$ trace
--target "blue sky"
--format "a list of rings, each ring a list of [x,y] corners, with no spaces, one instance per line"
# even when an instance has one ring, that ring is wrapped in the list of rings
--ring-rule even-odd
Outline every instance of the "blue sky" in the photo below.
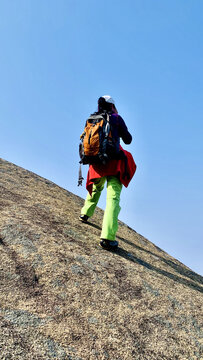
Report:
[[[132,144],[124,147],[132,153],[137,164],[137,173],[128,188],[122,190],[120,219],[167,252],[203,276],[202,249],[203,181],[203,143],[202,139],[203,129],[203,24],[202,20],[203,4],[201,0],[190,1],[180,0],[105,0],[101,1],[93,0],[11,0],[0,0],[0,141],[1,157],[51,180],[70,191],[84,198],[86,194],[85,186],[77,188],[78,164],[78,139],[88,115],[96,110],[97,98],[108,93],[115,99],[117,107],[133,136]],[[99,204],[101,208],[105,208],[105,191]],[[87,166],[82,169],[86,177]]]

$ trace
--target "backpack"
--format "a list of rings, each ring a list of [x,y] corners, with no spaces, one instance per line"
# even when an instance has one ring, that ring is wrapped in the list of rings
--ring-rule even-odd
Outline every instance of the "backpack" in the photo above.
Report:
[[[112,137],[112,131],[109,119],[110,119],[110,115],[106,112],[100,114],[95,113],[88,118],[86,122],[85,128],[80,138],[79,152],[80,156],[80,164],[105,164],[111,159],[116,158],[119,152],[119,144],[117,140]]]
[[[105,164],[111,159],[118,158],[119,154],[119,139],[117,140],[112,137],[112,130],[110,122],[110,116],[108,112],[104,112],[100,114],[97,113],[93,114],[87,119],[84,130],[80,138],[79,151],[80,159],[80,164]],[[81,167],[80,165],[79,174],[78,186],[82,184],[83,177],[82,176]]]

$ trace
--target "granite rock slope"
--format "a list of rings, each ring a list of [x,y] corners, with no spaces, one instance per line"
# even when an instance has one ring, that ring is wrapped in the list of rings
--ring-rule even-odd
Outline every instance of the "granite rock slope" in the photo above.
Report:
[[[32,359],[53,359],[66,360],[96,359],[177,360],[188,360],[203,359],[202,323],[203,319],[203,278],[178,261],[123,223],[119,222],[118,238],[120,247],[117,253],[105,251],[98,245],[102,221],[103,211],[98,209],[88,225],[78,221],[78,216],[84,200],[45,179],[4,160],[0,159],[0,359],[13,359],[17,360]]]

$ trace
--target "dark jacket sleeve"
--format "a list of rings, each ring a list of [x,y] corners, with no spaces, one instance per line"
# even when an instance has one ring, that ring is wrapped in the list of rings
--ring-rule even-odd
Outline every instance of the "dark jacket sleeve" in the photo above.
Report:
[[[130,144],[132,140],[132,136],[129,132],[127,127],[124,121],[120,115],[119,118],[119,135],[122,139],[125,144]]]

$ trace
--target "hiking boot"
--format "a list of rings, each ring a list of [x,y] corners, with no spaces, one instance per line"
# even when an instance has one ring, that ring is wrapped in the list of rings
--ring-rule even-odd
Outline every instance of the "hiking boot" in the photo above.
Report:
[[[79,220],[85,223],[87,223],[87,221],[89,217],[86,215],[80,215]]]
[[[113,240],[101,239],[100,244],[104,249],[109,250],[117,250],[118,246],[118,242],[115,240]]]

